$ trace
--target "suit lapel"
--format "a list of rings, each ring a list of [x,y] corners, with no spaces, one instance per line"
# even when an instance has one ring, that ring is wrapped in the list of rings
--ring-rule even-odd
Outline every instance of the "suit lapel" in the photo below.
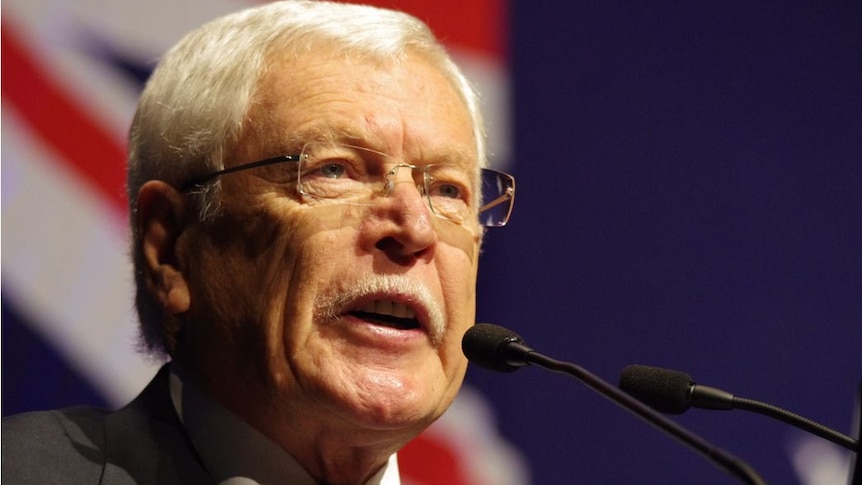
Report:
[[[204,468],[174,409],[170,396],[169,385],[169,365],[166,364],[140,395],[127,406],[107,417],[105,424],[106,463],[101,484],[107,485],[137,485],[212,484],[212,480]]]

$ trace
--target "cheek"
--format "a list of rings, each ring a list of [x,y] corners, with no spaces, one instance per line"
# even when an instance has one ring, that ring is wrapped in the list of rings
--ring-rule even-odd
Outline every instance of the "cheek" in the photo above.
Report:
[[[461,349],[461,341],[466,330],[475,323],[476,313],[476,292],[478,245],[472,245],[463,247],[443,247],[438,254],[438,270],[447,309],[447,326],[446,335],[440,349],[440,357],[446,372],[450,377],[457,376],[463,376],[467,362]]]
[[[435,229],[439,235],[440,247],[437,254],[437,266],[445,296],[451,293],[458,294],[467,293],[472,300],[474,295],[478,269],[479,250],[481,241],[481,232],[477,229],[475,230],[435,219]]]
[[[464,308],[471,311],[475,308],[475,292],[477,283],[479,246],[477,241],[465,238],[464,240],[445,240],[438,251],[436,257],[436,264],[444,296],[447,300],[447,304],[456,308]]]
[[[481,228],[454,224],[435,218],[433,220],[435,230],[442,244],[456,251],[460,251],[464,259],[469,262],[471,267],[475,267],[477,263],[482,232]]]
[[[190,252],[188,270],[196,283],[193,303],[203,320],[219,322],[238,338],[241,332],[246,340],[257,334],[256,340],[271,342],[266,346],[271,347],[272,337],[265,334],[280,332],[285,312],[290,311],[287,306],[303,278],[302,272],[315,264],[299,263],[307,246],[305,242],[314,236],[315,230],[303,212],[282,204],[245,204],[240,211],[235,207],[226,207],[214,222],[201,229],[202,235]]]
[[[323,211],[301,211],[289,237],[291,242],[284,250],[290,254],[291,266],[281,275],[282,283],[282,291],[272,297],[283,300],[284,311],[279,322],[285,327],[283,339],[289,353],[302,350],[314,327],[316,300],[319,293],[332,285],[333,278],[344,265],[345,255],[353,254],[351,247],[355,244],[355,232],[336,215]]]

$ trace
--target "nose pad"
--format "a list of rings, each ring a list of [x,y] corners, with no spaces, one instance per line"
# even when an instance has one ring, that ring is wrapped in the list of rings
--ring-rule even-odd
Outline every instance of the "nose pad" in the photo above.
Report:
[[[421,196],[425,197],[424,182],[424,173],[419,166],[407,164],[397,164],[385,174],[384,196],[389,197],[394,190],[397,183],[396,179],[398,175],[399,169],[404,168],[410,169],[410,181],[414,185]],[[417,182],[413,175],[418,169],[423,178],[423,182]]]

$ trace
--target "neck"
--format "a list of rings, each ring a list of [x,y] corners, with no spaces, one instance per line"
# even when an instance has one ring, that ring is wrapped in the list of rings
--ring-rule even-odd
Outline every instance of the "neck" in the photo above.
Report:
[[[406,437],[393,436],[393,430],[356,430],[327,427],[323,429],[309,429],[307,425],[298,426],[294,423],[303,423],[302,419],[285,421],[294,424],[277,427],[271,425],[264,427],[253,425],[293,456],[302,467],[321,484],[330,485],[361,485],[366,483],[386,466],[392,456],[412,438],[413,434]],[[274,431],[277,429],[290,430],[277,436]]]
[[[320,414],[310,415],[307,410],[321,408],[310,403],[290,406],[283,400],[245,399],[236,396],[248,396],[252,393],[213,393],[178,362],[174,362],[174,371],[183,379],[181,408],[188,406],[196,412],[185,413],[185,423],[193,437],[208,443],[224,442],[224,432],[233,437],[241,436],[254,446],[246,446],[229,454],[241,463],[254,463],[263,460],[272,463],[285,463],[284,458],[267,450],[281,448],[282,452],[291,455],[293,462],[317,483],[328,485],[361,485],[367,483],[386,466],[393,454],[413,436],[398,439],[404,432],[395,430],[358,429],[347,425],[331,415],[321,418]],[[224,447],[214,444],[205,446],[207,463],[222,474],[254,470],[255,468],[212,465],[222,462],[218,454],[211,453]],[[272,448],[257,442],[231,422],[241,423],[265,437]],[[207,420],[219,422],[218,431],[208,424]],[[268,470],[292,473],[282,466]],[[219,403],[221,407],[212,407],[206,402]],[[218,408],[229,411],[223,415],[219,414]],[[310,423],[323,423],[325,426],[314,426]],[[301,414],[292,414],[299,409]]]

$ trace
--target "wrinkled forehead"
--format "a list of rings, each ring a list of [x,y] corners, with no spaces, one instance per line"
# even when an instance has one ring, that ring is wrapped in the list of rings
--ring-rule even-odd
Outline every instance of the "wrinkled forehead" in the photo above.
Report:
[[[409,56],[385,61],[373,58],[346,56],[342,53],[327,52],[320,55],[298,57],[284,56],[272,60],[260,81],[241,138],[241,142],[261,145],[262,155],[299,152],[308,142],[329,142],[359,146],[397,157],[427,158],[462,165],[467,168],[480,166],[476,136],[475,121],[460,92],[437,66],[421,56]]]

